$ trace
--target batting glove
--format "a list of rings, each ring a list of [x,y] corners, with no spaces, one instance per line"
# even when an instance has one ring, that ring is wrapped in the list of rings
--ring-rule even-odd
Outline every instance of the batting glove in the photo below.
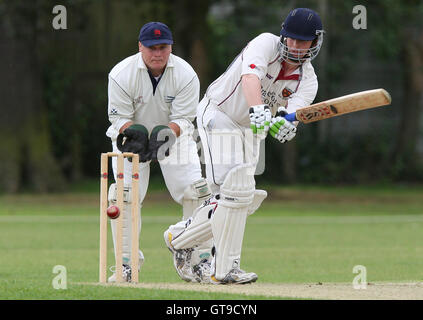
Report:
[[[271,119],[271,123],[269,131],[270,135],[276,139],[281,143],[284,143],[291,140],[295,137],[297,129],[295,125],[294,125],[283,117],[288,114],[288,113],[285,107],[279,107],[277,112],[275,116]]]
[[[260,139],[264,139],[269,131],[270,126],[270,122],[272,118],[271,112],[269,108],[265,103],[261,105],[257,105],[250,107],[249,111],[250,121],[250,126],[254,134],[256,134]]]

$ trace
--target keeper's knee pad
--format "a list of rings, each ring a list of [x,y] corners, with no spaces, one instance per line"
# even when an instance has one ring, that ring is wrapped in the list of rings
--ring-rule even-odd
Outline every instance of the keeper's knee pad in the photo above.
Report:
[[[187,220],[193,216],[195,210],[203,204],[207,200],[211,197],[211,191],[206,179],[202,178],[187,187],[184,192],[183,203],[182,201],[183,211],[183,220]]]
[[[124,186],[123,197],[124,201],[123,208],[119,208],[123,219],[122,222],[122,246],[122,253],[123,263],[129,263],[131,254],[131,236],[132,216],[131,212],[132,196],[132,188],[129,186]],[[115,183],[110,185],[108,195],[109,206],[112,205],[116,205],[117,199],[117,188]],[[111,224],[112,236],[114,245],[115,253],[116,255],[116,231],[117,223],[115,219],[110,220]],[[141,219],[139,219],[138,229],[140,234],[141,228]],[[139,252],[140,260],[143,260],[142,252]]]

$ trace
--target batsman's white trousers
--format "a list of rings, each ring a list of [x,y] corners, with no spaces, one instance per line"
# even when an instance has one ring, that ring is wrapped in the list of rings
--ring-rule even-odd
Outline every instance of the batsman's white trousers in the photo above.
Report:
[[[197,119],[198,131],[201,139],[206,167],[206,172],[207,180],[214,194],[219,193],[220,186],[223,182],[228,172],[235,167],[241,164],[249,163],[256,167],[259,157],[260,145],[260,141],[252,134],[252,130],[240,126],[230,118],[205,96],[201,101],[197,109]]]
[[[217,280],[223,280],[231,270],[240,266],[242,244],[248,210],[253,201],[254,189],[255,184],[253,176],[259,159],[260,141],[252,132],[250,128],[241,127],[208,99],[204,96],[197,109],[197,121],[199,134],[202,142],[206,168],[206,176],[213,193],[220,193],[222,197],[218,202],[217,208],[210,220],[215,250],[215,254],[212,260],[211,272]],[[245,192],[244,188],[248,188],[248,201],[241,201]],[[244,180],[249,183],[244,186],[238,184],[239,182]]]

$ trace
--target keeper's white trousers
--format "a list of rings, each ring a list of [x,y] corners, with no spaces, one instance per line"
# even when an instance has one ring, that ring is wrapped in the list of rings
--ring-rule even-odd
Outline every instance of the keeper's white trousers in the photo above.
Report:
[[[175,144],[170,148],[169,156],[159,162],[161,170],[166,186],[172,197],[177,203],[182,204],[184,190],[193,183],[202,178],[200,162],[197,151],[197,145],[191,135],[182,135],[177,138]],[[144,163],[140,162],[139,167],[139,195],[140,203],[142,203],[146,195],[149,181],[150,169],[150,161]],[[124,185],[130,186],[132,179],[132,163],[125,159],[124,164]],[[112,164],[115,181],[117,174],[117,157],[112,157]],[[112,141],[113,152],[120,152],[117,148],[116,141]]]
[[[198,180],[202,179],[201,166],[197,151],[197,144],[193,139],[191,134],[183,134],[177,138],[175,144],[170,148],[169,156],[159,162],[163,177],[168,190],[173,200],[182,205],[184,196],[184,192],[186,188]],[[129,263],[131,250],[131,214],[129,209],[125,205],[123,224],[123,247],[122,254],[124,263]],[[149,182],[150,168],[150,161],[143,163],[139,162],[139,197],[140,209],[146,195]],[[132,164],[126,157],[124,160],[124,186],[130,187],[132,183]],[[112,157],[112,165],[115,182],[117,178],[117,157]],[[115,238],[116,220],[111,220],[113,240],[114,244],[116,243]],[[116,140],[112,139],[113,152],[120,153],[116,145]],[[141,233],[141,209],[140,211],[139,235]],[[140,250],[140,261],[144,259],[142,252]]]

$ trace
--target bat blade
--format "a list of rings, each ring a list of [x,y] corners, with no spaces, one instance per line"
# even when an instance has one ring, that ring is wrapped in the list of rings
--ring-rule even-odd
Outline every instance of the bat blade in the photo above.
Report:
[[[309,123],[342,115],[362,110],[388,105],[391,103],[391,95],[384,89],[374,89],[351,94],[328,100],[321,102],[296,110],[296,112],[288,115],[285,118],[290,121],[297,120],[305,123]]]

